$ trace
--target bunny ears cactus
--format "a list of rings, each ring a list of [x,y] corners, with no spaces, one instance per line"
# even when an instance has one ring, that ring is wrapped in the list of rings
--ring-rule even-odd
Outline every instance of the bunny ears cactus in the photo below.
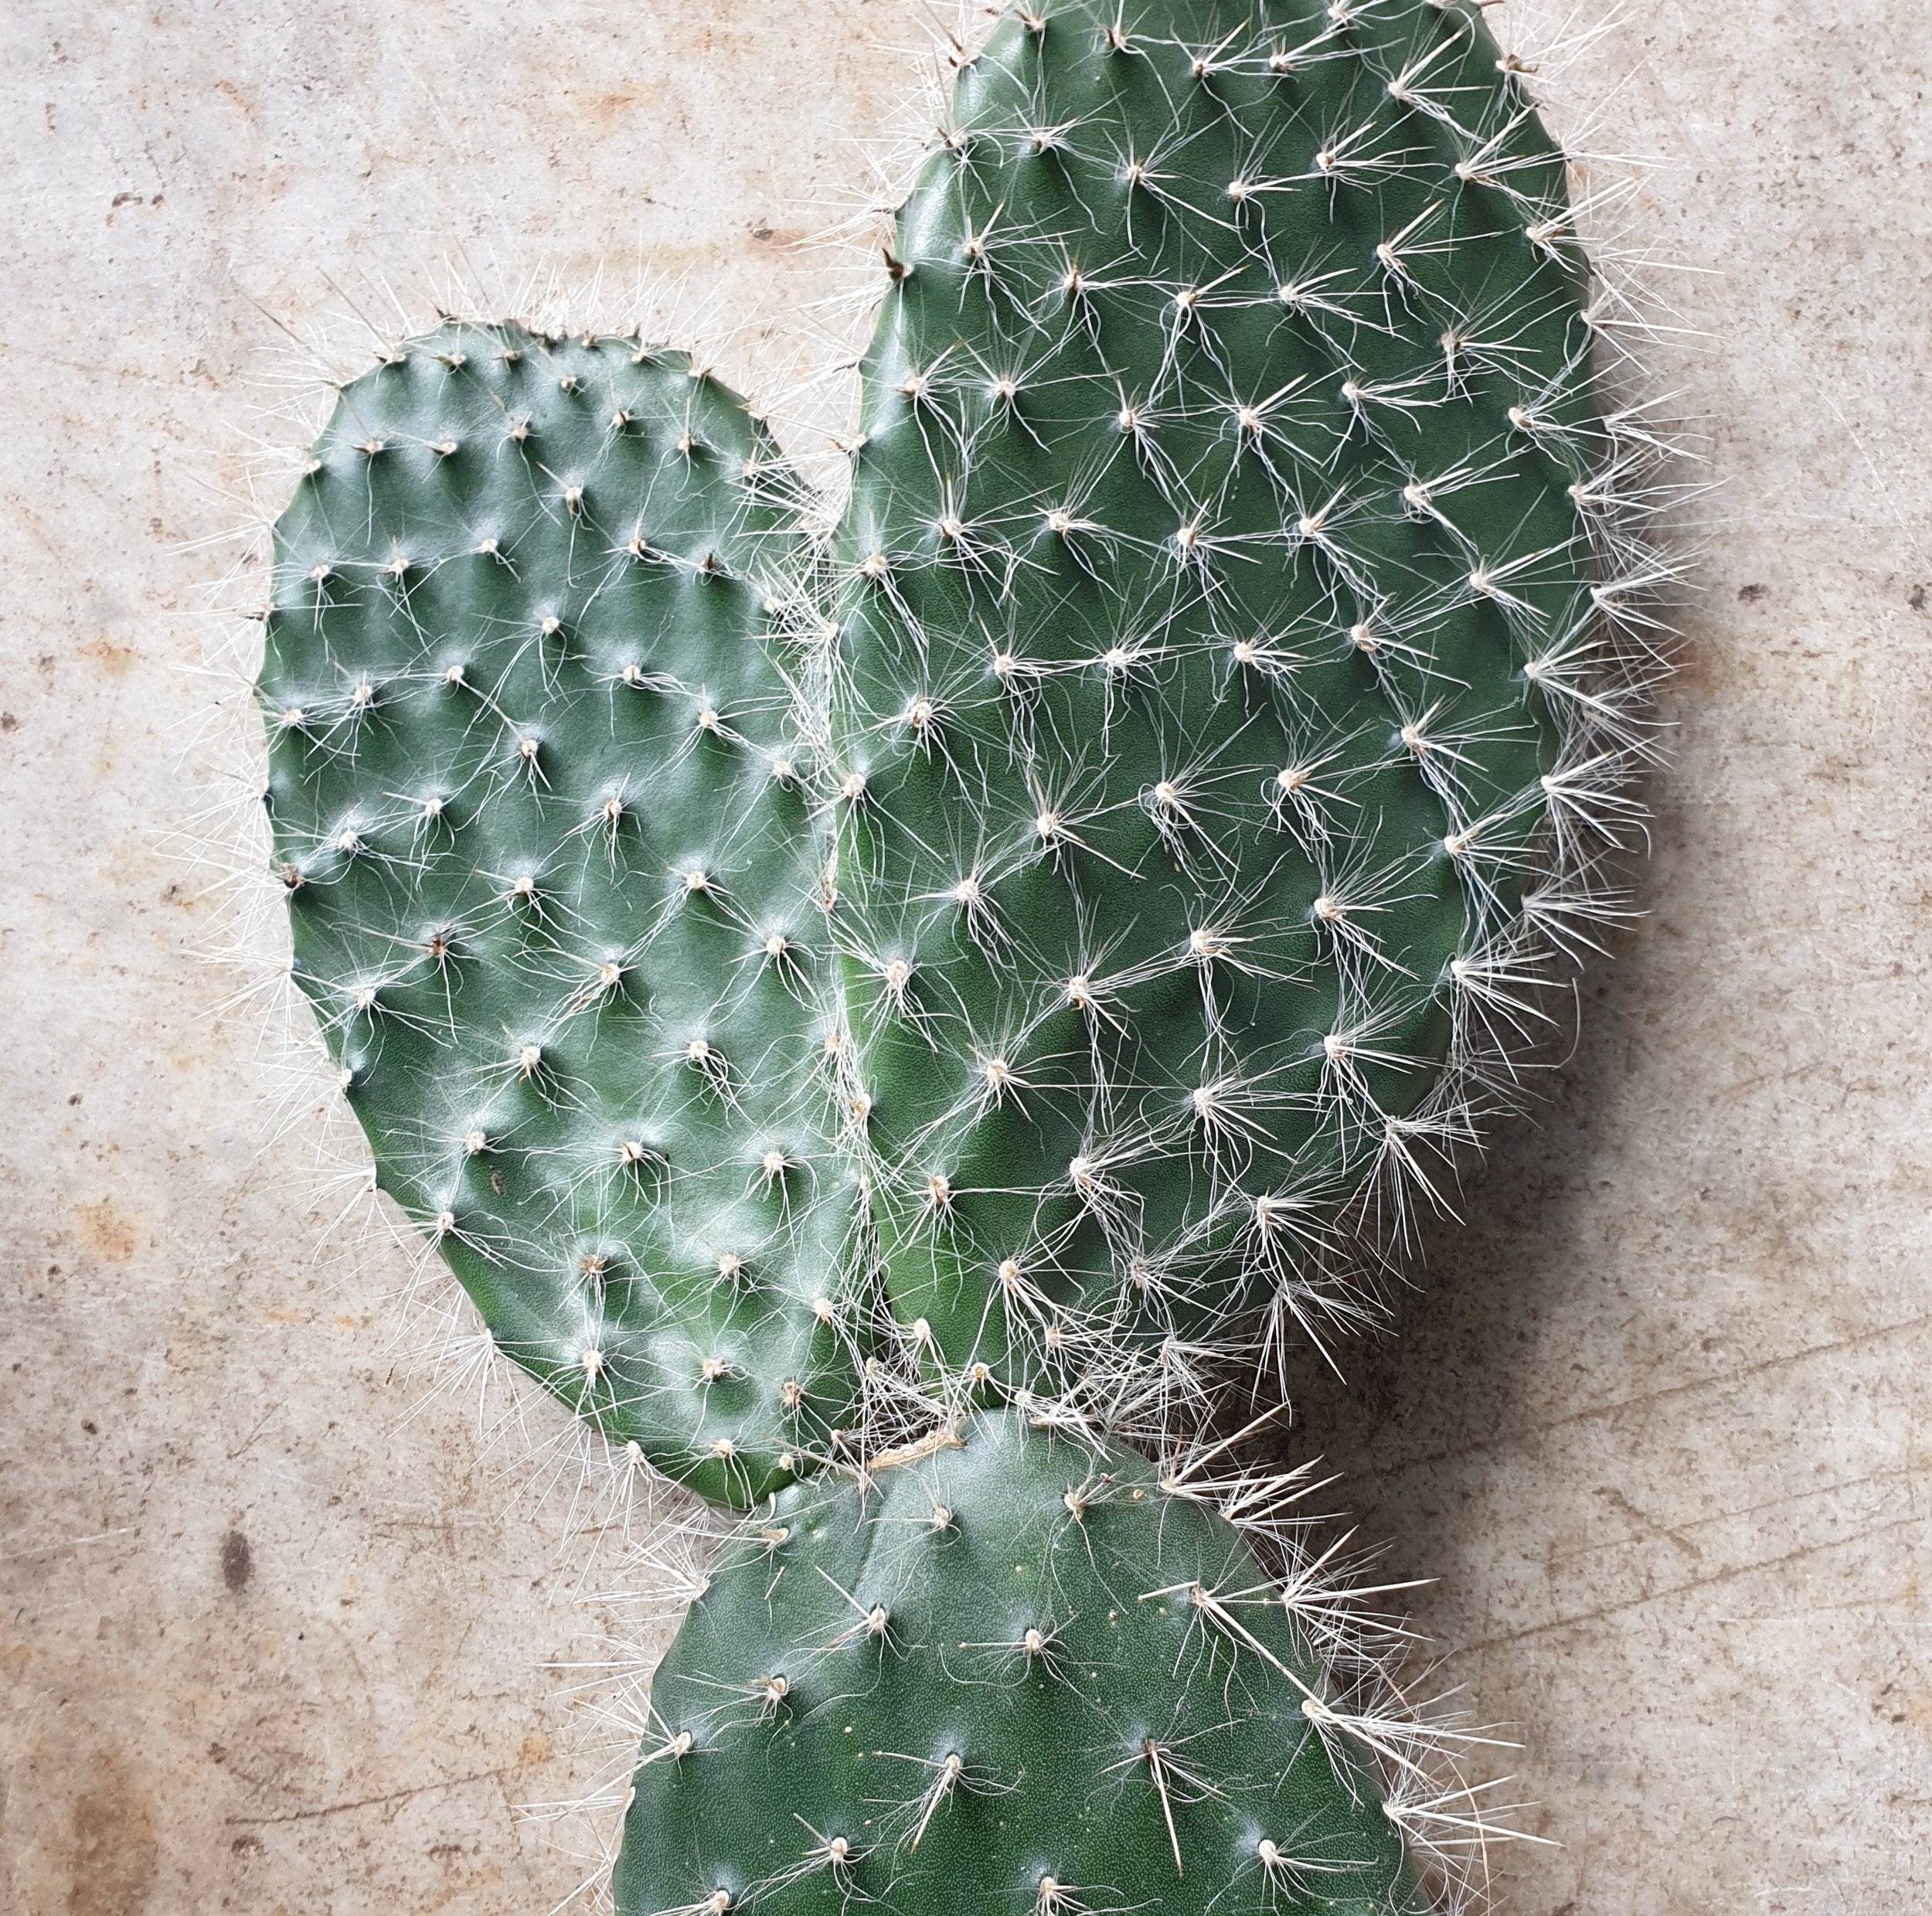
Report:
[[[640,341],[451,322],[348,385],[278,529],[261,689],[271,744],[268,802],[306,991],[389,1192],[431,1234],[506,1352],[614,1441],[740,1510],[829,1464],[867,1482],[880,1454],[1001,1401],[1158,1445],[1197,1423],[1220,1376],[1373,1317],[1375,1269],[1485,1114],[1509,1098],[1554,951],[1574,951],[1614,905],[1608,869],[1638,818],[1626,788],[1647,754],[1652,561],[1625,511],[1654,446],[1597,400],[1595,293],[1571,227],[1563,164],[1475,10],[1457,0],[1065,1],[1011,9],[959,73],[940,133],[898,215],[842,507],[811,497],[766,428],[704,369]],[[768,1831],[690,1907],[825,1907],[927,1874],[872,1876],[885,1831],[803,1869]],[[1271,1865],[1198,1879],[1205,1907],[1398,1907],[1383,1828],[1355,1901]],[[618,1874],[624,1909],[673,1908],[660,1856],[703,1853],[652,1826]],[[890,1731],[967,1807],[978,1758],[940,1750],[941,1703],[906,1701],[939,1740]],[[1305,1645],[1243,1673],[1329,1708]],[[668,1666],[680,1681],[716,1682],[708,1599]],[[1104,1712],[1166,1750],[1151,1710],[1110,1692]],[[1016,1421],[990,1442],[1015,1482],[1036,1468]],[[1345,1762],[1321,1771],[1335,1814],[1367,1788]],[[687,1813],[641,1777],[636,1818]],[[1185,1844],[1155,1767],[1177,1877]],[[956,1621],[922,1570],[921,1615]]]

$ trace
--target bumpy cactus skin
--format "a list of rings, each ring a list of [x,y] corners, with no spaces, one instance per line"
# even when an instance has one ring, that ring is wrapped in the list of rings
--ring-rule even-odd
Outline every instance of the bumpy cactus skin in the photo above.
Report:
[[[1157,1908],[1170,1916],[1317,1909],[1344,1916],[1399,1916],[1426,1907],[1372,1780],[1323,1731],[1340,1714],[1321,1670],[1242,1537],[1217,1514],[1163,1489],[1141,1459],[1033,1432],[1009,1410],[975,1417],[956,1439],[878,1469],[864,1492],[820,1479],[784,1492],[732,1549],[692,1608],[653,1681],[655,1732],[636,1778],[614,1887],[618,1916],[713,1916],[749,1908],[783,1916],[868,1907],[982,1916]]]
[[[1124,1341],[1211,1342],[1262,1303],[1311,1325],[1356,1302],[1324,1270],[1464,1127],[1471,1002],[1522,935],[1525,873],[1547,863],[1550,791],[1598,642],[1579,460],[1600,450],[1562,167],[1473,9],[1454,2],[1044,0],[1012,9],[959,76],[944,138],[900,214],[839,551],[844,594],[833,732],[842,787],[839,884],[855,1100],[893,1306],[945,1363],[1047,1389],[1116,1359]]]
[[[315,1004],[386,1189],[430,1230],[505,1349],[611,1436],[713,1498],[743,1503],[785,1479],[797,1446],[819,1452],[854,1400],[849,1179],[825,1153],[811,973],[825,965],[817,894],[821,864],[771,604],[787,599],[797,546],[775,446],[734,396],[683,360],[622,339],[546,340],[515,327],[447,326],[349,386],[277,534],[274,597],[260,684],[272,739],[267,797],[294,927],[295,976]]]

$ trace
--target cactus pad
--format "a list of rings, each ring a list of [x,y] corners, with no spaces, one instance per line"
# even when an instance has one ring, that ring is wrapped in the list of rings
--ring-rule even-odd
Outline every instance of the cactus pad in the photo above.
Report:
[[[847,1278],[851,1181],[824,1150],[812,975],[826,966],[806,767],[773,606],[787,600],[798,545],[775,445],[733,396],[679,356],[643,352],[632,339],[548,339],[516,328],[447,325],[348,386],[277,533],[274,594],[260,684],[271,738],[268,801],[294,931],[295,975],[321,1021],[386,1189],[430,1230],[505,1349],[611,1436],[711,1496],[743,1503],[784,1479],[794,1454],[821,1451],[854,1401],[857,1329]]]
[[[1015,1411],[981,1414],[962,1432],[878,1468],[862,1489],[821,1478],[787,1490],[748,1524],[696,1601],[652,1682],[653,1734],[637,1775],[614,1884],[618,1916],[718,1916],[752,1908],[782,1916],[867,1907],[992,1916],[1159,1908],[1168,1916],[1320,1909],[1341,1916],[1397,1916],[1426,1908],[1372,1775],[1349,1752],[1346,1712],[1262,1567],[1234,1527],[1202,1504],[1167,1492],[1141,1458],[1032,1431]]]
[[[841,668],[834,683],[842,966],[855,1045],[849,1073],[892,1302],[944,1360],[1045,1390],[1117,1366],[1124,1349],[1212,1345],[1271,1306],[1275,1335],[1359,1315],[1350,1260],[1400,1224],[1468,1127],[1473,1074],[1559,864],[1577,849],[1551,813],[1607,766],[1587,719],[1588,685],[1615,671],[1597,595],[1583,470],[1605,451],[1590,379],[1586,276],[1569,230],[1563,165],[1474,9],[1450,1],[1043,0],[1011,10],[960,72],[943,135],[899,215],[839,547]]]

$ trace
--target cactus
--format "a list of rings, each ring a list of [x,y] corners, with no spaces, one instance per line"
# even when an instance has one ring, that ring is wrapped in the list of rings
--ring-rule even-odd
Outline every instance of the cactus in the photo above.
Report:
[[[1347,1916],[1407,1916],[1429,1907],[1406,1863],[1400,1823],[1345,1734],[1355,1711],[1312,1649],[1327,1608],[1282,1602],[1247,1543],[1185,1477],[1165,1481],[1134,1454],[1029,1430],[1019,1412],[991,1411],[876,1465],[862,1487],[815,1479],[784,1491],[726,1554],[656,1673],[651,1733],[634,1783],[614,1890],[621,1916],[886,1907],[970,1916],[1157,1907],[1171,1915],[1315,1907]]]
[[[743,1504],[786,1479],[793,1452],[822,1452],[856,1400],[852,1178],[823,1148],[810,975],[818,952],[818,849],[794,705],[770,607],[789,603],[800,546],[775,445],[736,399],[698,367],[623,339],[547,339],[515,327],[445,326],[349,386],[277,530],[275,590],[260,682],[271,741],[267,795],[294,934],[294,975],[313,1002],[386,1189],[427,1226],[505,1349],[611,1437],[709,1496]]]
[[[1640,755],[1645,665],[1618,635],[1627,585],[1600,536],[1630,458],[1592,396],[1588,282],[1564,212],[1563,168],[1476,16],[1455,4],[1245,7],[1172,0],[1134,14],[1074,0],[1009,12],[961,73],[942,139],[898,218],[845,514],[828,543],[770,438],[710,379],[628,343],[449,329],[352,384],[282,526],[266,670],[277,829],[297,926],[297,956],[389,1187],[432,1230],[509,1351],[662,1468],[740,1504],[878,1423],[862,1400],[903,1360],[940,1402],[993,1387],[1080,1395],[1117,1427],[1155,1435],[1199,1407],[1207,1365],[1367,1318],[1374,1251],[1436,1184],[1532,1024],[1543,947],[1588,930]]]
[[[931,1363],[1048,1391],[1099,1377],[1118,1400],[1136,1349],[1165,1354],[1148,1380],[1161,1415],[1186,1352],[1281,1339],[1360,1319],[1359,1251],[1400,1223],[1468,1128],[1486,1038],[1509,1023],[1541,926],[1590,902],[1592,798],[1628,767],[1597,722],[1619,703],[1583,471],[1607,442],[1590,390],[1586,278],[1566,223],[1563,168],[1473,12],[1453,4],[1242,6],[1198,0],[1131,9],[1089,1],[1012,9],[960,76],[943,136],[899,216],[838,548],[842,670],[834,677],[843,972],[855,1046],[850,1069],[887,1291]]]
[[[1401,1843],[1429,1822],[1411,1734],[1349,1703],[1348,1652],[1291,1530],[1263,1526],[1286,1593],[1183,1473],[1158,1479],[1118,1439],[1172,1449],[1203,1424],[1229,1370],[1372,1319],[1376,1272],[1487,1112],[1512,1096],[1553,954],[1590,942],[1637,811],[1625,788],[1646,755],[1651,560],[1630,512],[1656,442],[1598,403],[1591,356],[1608,323],[1575,240],[1561,155],[1464,0],[1037,0],[965,52],[942,132],[898,215],[842,505],[811,496],[762,424],[700,366],[633,340],[450,323],[347,386],[277,533],[262,691],[271,743],[268,793],[296,959],[386,1190],[427,1228],[504,1349],[613,1441],[750,1520],[664,1664],[616,1882],[624,1915],[840,1907],[1410,1911],[1427,1901]]]

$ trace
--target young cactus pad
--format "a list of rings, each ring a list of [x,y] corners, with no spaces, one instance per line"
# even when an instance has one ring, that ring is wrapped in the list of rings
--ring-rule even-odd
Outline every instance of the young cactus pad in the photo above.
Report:
[[[694,1605],[652,1681],[652,1733],[636,1778],[614,1884],[617,1916],[718,1916],[749,1909],[784,1916],[868,1907],[983,1916],[1159,1909],[1165,1916],[1317,1910],[1338,1916],[1400,1916],[1426,1908],[1373,1775],[1350,1752],[1349,1705],[1332,1693],[1301,1628],[1238,1531],[1208,1506],[1167,1490],[1138,1456],[1033,1431],[1014,1410],[979,1414],[959,1432],[878,1462],[862,1486],[818,1479],[787,1489],[745,1527]]]
[[[889,1441],[869,1403],[998,1387],[1071,1394],[1114,1429],[1159,1432],[1192,1407],[1204,1353],[1239,1356],[1368,1313],[1363,1264],[1510,1078],[1547,944],[1591,918],[1641,740],[1642,659],[1624,605],[1634,546],[1605,532],[1630,457],[1591,396],[1590,284],[1566,212],[1564,168],[1474,9],[1458,0],[1064,0],[1010,10],[961,70],[940,138],[897,220],[842,517],[801,497],[764,428],[686,361],[621,341],[451,325],[350,384],[281,524],[263,686],[271,736],[270,798],[297,958],[387,1187],[430,1230],[510,1355],[662,1468],[740,1506],[842,1444]]]

